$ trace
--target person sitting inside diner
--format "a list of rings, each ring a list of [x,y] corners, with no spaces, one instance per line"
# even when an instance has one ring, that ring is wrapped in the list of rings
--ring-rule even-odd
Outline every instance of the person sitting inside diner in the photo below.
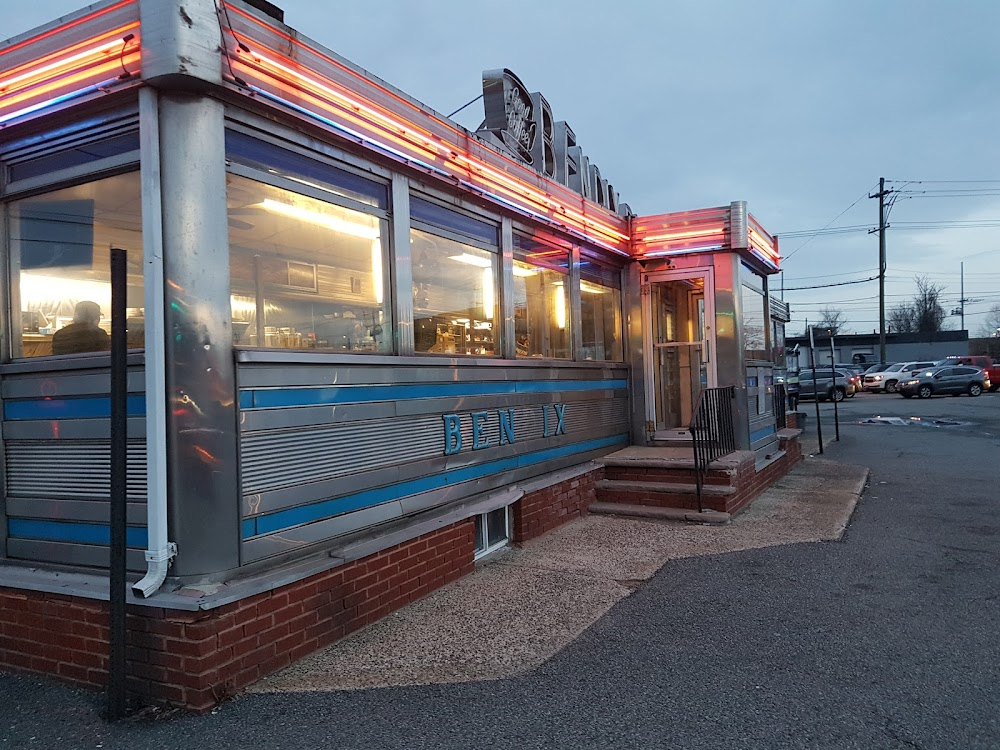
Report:
[[[57,355],[62,354],[109,351],[111,347],[109,335],[102,329],[98,325],[102,315],[100,307],[96,302],[83,300],[75,306],[73,323],[62,328],[55,333],[52,340],[52,352]]]

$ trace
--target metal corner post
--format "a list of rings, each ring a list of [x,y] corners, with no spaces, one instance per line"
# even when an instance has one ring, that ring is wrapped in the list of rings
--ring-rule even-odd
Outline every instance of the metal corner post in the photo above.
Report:
[[[161,197],[163,216],[164,301],[167,411],[167,465],[170,529],[179,551],[174,571],[177,576],[208,576],[239,567],[240,553],[237,405],[233,343],[227,216],[224,105],[199,93],[161,92],[159,98]]]

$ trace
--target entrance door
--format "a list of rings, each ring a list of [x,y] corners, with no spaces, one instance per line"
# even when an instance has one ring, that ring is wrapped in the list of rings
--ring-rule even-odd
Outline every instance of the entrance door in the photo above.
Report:
[[[714,319],[714,294],[710,267],[643,275],[646,327],[646,357],[647,433],[654,439],[688,439],[689,426],[701,389],[715,386],[713,323]]]

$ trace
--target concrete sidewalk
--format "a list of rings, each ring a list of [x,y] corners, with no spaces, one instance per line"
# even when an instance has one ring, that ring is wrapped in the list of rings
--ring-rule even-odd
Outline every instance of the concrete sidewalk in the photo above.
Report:
[[[788,544],[840,539],[869,476],[868,468],[809,458],[765,492],[726,526],[707,526],[607,516],[587,516],[485,563],[473,574],[252,686],[248,692],[325,691],[498,679],[524,673],[544,663],[670,560]]]

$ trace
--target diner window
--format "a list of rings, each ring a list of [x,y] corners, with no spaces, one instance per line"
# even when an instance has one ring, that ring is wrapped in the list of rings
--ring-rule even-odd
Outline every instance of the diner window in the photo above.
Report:
[[[498,255],[494,252],[417,229],[411,229],[414,338],[415,352],[463,355],[495,355],[497,351],[494,329],[497,312],[496,286],[498,275]]]
[[[773,361],[776,367],[782,369],[786,368],[785,341],[785,323],[777,320],[772,320],[772,347]]]
[[[392,339],[387,309],[386,256],[387,221],[370,214],[231,174],[226,177],[229,223],[231,292],[234,344],[252,347],[362,352],[390,352]]]
[[[601,266],[585,258],[581,262],[581,317],[583,358],[587,360],[621,362],[624,358],[622,332],[622,301],[620,285],[620,272],[616,269]]]
[[[568,290],[569,284],[569,250],[544,243],[520,234],[514,234],[513,294],[516,352],[518,357],[571,358]]]
[[[767,321],[765,305],[765,290],[763,278],[745,265],[741,265],[741,298],[744,351],[745,360],[768,360],[767,333]]]
[[[130,348],[144,347],[143,296],[143,252],[141,228],[141,194],[139,173],[128,173],[12,202],[8,207],[12,309],[20,309],[20,321],[13,321],[13,357],[30,357],[110,351],[111,312],[110,247],[125,249],[127,260],[127,340]]]

